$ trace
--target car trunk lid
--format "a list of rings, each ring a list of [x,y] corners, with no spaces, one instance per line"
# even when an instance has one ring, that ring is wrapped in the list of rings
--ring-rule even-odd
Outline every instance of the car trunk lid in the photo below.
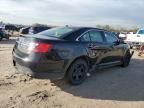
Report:
[[[45,53],[49,51],[52,46],[52,44],[51,46],[52,41],[56,41],[60,40],[60,39],[53,37],[49,37],[38,35],[22,35],[22,36],[17,39],[19,40],[17,40],[14,48],[14,52],[20,56],[21,57],[25,57],[29,55],[31,53]]]

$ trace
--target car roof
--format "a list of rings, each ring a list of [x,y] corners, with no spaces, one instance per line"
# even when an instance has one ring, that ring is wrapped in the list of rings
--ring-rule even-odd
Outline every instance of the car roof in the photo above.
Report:
[[[79,30],[84,29],[89,30],[90,29],[94,29],[102,31],[106,31],[108,30],[98,28],[92,27],[67,27],[69,28]]]
[[[83,33],[84,33],[90,30],[97,30],[102,31],[106,31],[106,30],[92,27],[65,27],[68,28],[73,29],[73,31],[64,35],[62,38],[68,40],[74,40]]]

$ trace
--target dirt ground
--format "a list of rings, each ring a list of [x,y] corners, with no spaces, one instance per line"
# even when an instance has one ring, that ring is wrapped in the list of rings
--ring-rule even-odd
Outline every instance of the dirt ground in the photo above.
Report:
[[[66,83],[62,80],[55,80],[51,81],[48,79],[35,79],[28,76],[18,74],[14,74],[15,70],[12,65],[12,61],[11,56],[12,48],[15,42],[14,38],[8,41],[6,40],[0,42],[0,108],[144,108],[144,57],[138,57],[136,52],[131,61],[130,66],[126,68],[116,67],[102,70],[97,72],[86,80],[82,85],[76,86],[72,86]]]

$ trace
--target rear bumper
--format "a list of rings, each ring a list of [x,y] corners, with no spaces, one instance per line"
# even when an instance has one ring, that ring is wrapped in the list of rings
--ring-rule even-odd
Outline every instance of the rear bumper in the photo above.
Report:
[[[45,78],[52,79],[62,78],[64,77],[64,73],[62,67],[58,69],[58,68],[55,67],[59,66],[60,62],[53,61],[45,63],[41,63],[40,61],[34,61],[27,58],[28,59],[24,58],[25,59],[18,57],[20,56],[17,56],[13,51],[13,63],[14,67],[18,70],[18,73],[30,75],[36,78],[43,78],[41,79]]]

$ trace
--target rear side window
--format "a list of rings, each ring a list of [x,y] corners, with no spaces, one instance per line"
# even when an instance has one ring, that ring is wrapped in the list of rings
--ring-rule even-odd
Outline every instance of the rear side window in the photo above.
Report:
[[[105,32],[105,37],[107,42],[109,43],[113,43],[117,41],[118,40],[116,36],[109,32]]]
[[[90,34],[90,38],[92,42],[103,42],[103,36],[101,32],[99,31],[90,31],[89,34]]]

